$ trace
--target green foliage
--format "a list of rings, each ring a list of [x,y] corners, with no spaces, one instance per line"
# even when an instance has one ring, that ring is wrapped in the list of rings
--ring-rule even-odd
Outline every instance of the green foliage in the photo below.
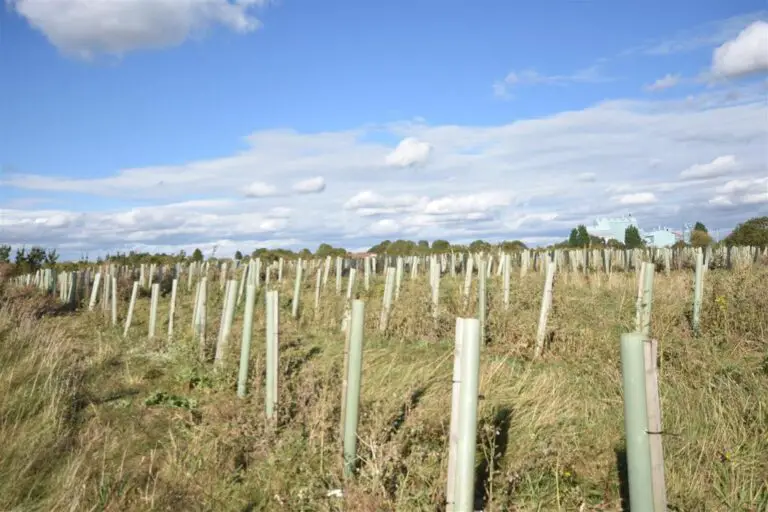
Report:
[[[590,240],[590,236],[585,225],[582,224],[578,226],[578,239],[581,247],[585,247],[589,246]]]
[[[153,393],[145,399],[144,404],[149,407],[152,406],[158,406],[182,408],[189,410],[196,408],[197,404],[196,400],[169,393],[163,391],[159,391]]]
[[[490,251],[492,247],[491,244],[483,240],[475,240],[470,244],[469,249],[472,252],[486,252]]]
[[[603,238],[597,237],[598,236],[589,235],[589,244],[588,242],[589,247],[596,248],[602,248],[606,247],[607,243],[606,242]]]
[[[191,258],[193,262],[202,262],[204,259],[202,252],[199,248],[196,248],[193,252]]]
[[[568,246],[573,247],[579,247],[579,235],[578,230],[577,228],[573,228],[570,233],[567,243]]]
[[[0,263],[10,263],[10,259],[11,247],[10,245],[0,245]]]
[[[624,241],[626,248],[631,249],[641,248],[645,246],[645,242],[640,235],[637,227],[631,225],[626,228],[625,233],[625,239]]]
[[[512,252],[519,251],[527,249],[526,244],[519,240],[513,240],[511,241],[505,241],[501,242],[500,247],[503,251],[508,252]]]
[[[692,247],[706,247],[712,245],[713,241],[712,237],[704,230],[694,230],[691,234],[691,239],[690,239]]]
[[[437,253],[443,253],[450,252],[451,246],[449,242],[445,240],[439,239],[432,242],[432,252]]]
[[[698,221],[697,221],[694,226],[693,231],[700,231],[706,233],[708,233],[708,231],[705,225],[702,223]]]
[[[237,250],[234,255],[234,259],[238,261],[242,260],[243,258],[243,254],[240,252],[242,251]]]
[[[346,256],[347,252],[344,248],[335,248],[331,245],[326,243],[321,243],[315,253],[316,256],[321,257],[325,257],[329,256],[336,257],[342,257]]]
[[[768,247],[768,216],[751,218],[745,222],[738,225],[726,239],[726,244],[730,246],[745,246]]]
[[[571,230],[568,240],[565,246],[573,248],[582,248],[589,247],[592,239],[600,240],[599,238],[590,236],[585,225],[581,224]]]
[[[392,243],[390,240],[384,240],[371,247],[368,252],[378,254],[382,254],[387,253],[389,248]]]
[[[29,251],[24,247],[18,248],[15,255],[14,264],[16,274],[34,273],[41,268],[47,263],[52,267],[58,258],[55,250],[46,252],[46,250],[38,246],[34,246]]]

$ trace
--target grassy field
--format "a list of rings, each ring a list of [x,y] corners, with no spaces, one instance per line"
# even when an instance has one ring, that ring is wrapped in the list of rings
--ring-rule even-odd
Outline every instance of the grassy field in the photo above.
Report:
[[[436,324],[431,316],[427,278],[405,282],[385,336],[377,330],[383,280],[380,275],[366,298],[366,327],[359,435],[360,472],[355,479],[342,481],[339,428],[343,339],[339,329],[344,301],[333,292],[332,278],[316,312],[314,308],[314,278],[306,278],[299,321],[290,316],[291,280],[284,282],[281,293],[279,426],[273,430],[264,422],[264,324],[263,291],[258,296],[248,398],[239,400],[235,394],[243,308],[239,309],[223,370],[197,359],[197,341],[191,337],[192,293],[182,292],[176,322],[179,335],[170,343],[164,336],[169,298],[161,298],[159,337],[147,340],[149,298],[141,297],[130,334],[122,338],[122,326],[112,327],[105,311],[71,313],[29,290],[0,290],[0,511],[107,510],[239,511],[280,510],[418,511],[442,509],[446,473],[454,318],[475,314],[475,300],[464,305],[460,292],[464,278],[444,278],[441,287],[441,315]],[[534,273],[513,281],[510,309],[503,311],[499,277],[489,280],[487,341],[481,354],[476,506],[485,510],[621,510],[626,497],[619,336],[634,327],[636,275],[590,276],[558,275],[544,358],[531,359],[544,277]],[[694,337],[689,328],[693,272],[658,273],[654,289],[652,333],[660,342],[660,375],[668,498],[671,511],[768,511],[768,268],[756,267],[750,272],[709,271],[706,275],[701,337]],[[209,340],[215,341],[222,303],[218,286],[213,286],[208,318]],[[121,282],[120,315],[126,314],[130,282]],[[327,496],[334,489],[344,489],[344,497]]]

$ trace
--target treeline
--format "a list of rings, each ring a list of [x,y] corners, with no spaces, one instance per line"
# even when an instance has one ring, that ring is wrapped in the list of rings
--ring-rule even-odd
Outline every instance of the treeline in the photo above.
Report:
[[[56,250],[47,250],[38,246],[31,247],[29,250],[25,247],[17,248],[12,262],[11,257],[12,249],[10,245],[0,245],[0,265],[7,265],[13,262],[13,267],[14,273],[20,274],[29,273],[33,273],[42,268],[52,268],[56,266],[59,256]]]
[[[482,240],[476,240],[467,245],[453,244],[441,238],[432,242],[425,240],[416,241],[399,239],[394,241],[384,240],[369,248],[367,252],[379,255],[401,256],[472,252],[486,252],[498,248],[506,252],[512,252],[527,249],[526,244],[518,240],[493,243]],[[90,263],[87,255],[82,255],[79,261],[60,264],[55,250],[49,250],[36,246],[28,250],[23,247],[16,250],[14,258],[11,262],[12,248],[8,245],[0,245],[0,265],[13,263],[13,273],[30,273],[42,268],[55,266],[63,270],[71,270],[85,263]],[[635,225],[626,229],[623,241],[607,240],[590,235],[585,225],[580,225],[572,230],[568,239],[539,249],[543,250],[563,248],[613,248],[626,249],[643,248],[646,244]],[[132,266],[142,263],[169,264],[218,260],[215,247],[207,256],[197,247],[190,256],[183,250],[175,254],[138,252],[108,254],[103,258],[97,258],[95,263],[109,263]],[[752,218],[740,224],[723,240],[717,243],[729,246],[745,246],[768,247],[768,216]],[[314,252],[306,248],[295,252],[288,249],[277,249],[257,248],[250,253],[249,257],[269,262],[284,259],[337,256],[346,257],[351,255],[347,250],[322,242]],[[677,248],[687,246],[702,247],[716,245],[704,224],[698,221],[692,230],[689,244],[679,240],[673,247]],[[239,249],[234,255],[235,261],[248,258]]]
[[[704,247],[720,245],[731,246],[745,246],[768,247],[768,217],[756,217],[738,225],[726,238],[716,243],[702,222],[696,222],[690,234],[689,242],[678,240],[672,248],[691,247]],[[585,225],[579,225],[571,231],[568,239],[553,245],[554,248],[610,248],[627,249],[644,248],[646,244],[639,232],[638,228],[634,226],[628,226],[625,231],[623,241],[612,239],[606,240],[589,234]]]

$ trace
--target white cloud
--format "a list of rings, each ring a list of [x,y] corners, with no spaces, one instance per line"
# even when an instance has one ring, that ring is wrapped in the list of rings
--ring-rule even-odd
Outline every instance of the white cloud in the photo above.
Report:
[[[648,192],[641,192],[637,193],[622,195],[617,198],[618,203],[624,205],[640,205],[651,204],[657,202],[657,199],[654,193]]]
[[[503,80],[498,80],[493,83],[493,91],[495,96],[502,98],[509,98],[510,89],[517,86],[524,85],[565,85],[571,83],[597,83],[610,81],[613,79],[602,74],[600,66],[598,64],[579,70],[571,74],[559,75],[547,75],[531,69],[519,71],[513,71],[508,73]]]
[[[311,178],[296,182],[292,188],[293,191],[300,194],[310,194],[319,193],[325,190],[326,185],[325,181],[323,177],[318,176],[318,177]]]
[[[398,195],[386,197],[370,190],[365,190],[356,194],[344,203],[344,208],[350,210],[385,209],[396,209],[412,207],[422,201],[427,201],[427,198],[423,198],[413,195]]]
[[[10,6],[50,40],[56,46],[65,53],[87,58],[99,53],[120,55],[133,50],[156,48],[178,45],[188,38],[200,34],[215,24],[239,33],[247,33],[259,28],[262,24],[253,14],[256,9],[267,4],[268,0],[36,0],[7,0]]]
[[[437,215],[448,214],[468,214],[484,212],[492,209],[509,205],[512,201],[512,194],[505,192],[484,192],[484,193],[465,195],[453,195],[429,201],[424,207],[423,212],[427,214]]]
[[[264,197],[268,197],[272,196],[277,195],[277,189],[275,186],[262,182],[257,181],[251,183],[244,189],[244,193],[246,197],[255,198]]]
[[[679,84],[681,80],[680,74],[668,74],[645,87],[648,91],[657,91],[666,89],[671,88]]]
[[[768,177],[751,179],[741,179],[731,180],[716,189],[717,194],[709,200],[710,205],[727,207],[738,206],[751,206],[768,205]]]
[[[368,228],[371,235],[378,236],[387,236],[396,234],[400,232],[402,228],[399,223],[394,220],[390,219],[381,219],[371,224]]]
[[[426,164],[432,152],[432,146],[426,142],[420,141],[413,137],[407,137],[401,141],[395,149],[387,155],[385,161],[387,165],[397,167],[403,167],[420,166]]]
[[[88,250],[145,247],[182,248],[224,240],[247,252],[260,240],[282,240],[296,248],[317,246],[321,241],[350,247],[373,245],[380,236],[372,233],[371,225],[381,229],[398,225],[400,230],[386,237],[462,240],[513,238],[537,239],[565,238],[572,227],[600,216],[625,214],[629,205],[643,227],[660,224],[679,225],[696,215],[696,220],[726,228],[766,210],[764,177],[768,175],[765,90],[758,84],[738,83],[692,96],[691,100],[616,100],[536,119],[522,119],[506,124],[480,126],[430,125],[423,121],[405,121],[337,132],[301,133],[290,130],[264,130],[247,136],[248,148],[223,158],[131,169],[103,169],[97,179],[4,173],[2,187],[11,187],[15,198],[61,195],[57,201],[66,200],[67,194],[83,194],[111,199],[101,204],[123,204],[135,198],[145,204],[173,202],[109,211],[90,206],[87,216],[77,211],[84,202],[70,204],[70,209],[50,208],[40,201],[24,208],[2,209],[0,229],[4,241]],[[385,164],[392,147],[365,136],[373,132],[428,142],[436,149],[423,173],[400,173]],[[693,182],[678,179],[681,171],[698,162],[707,167],[717,155],[734,157],[739,166],[728,181],[704,180]],[[321,194],[295,194],[290,188],[310,173],[334,184]],[[259,202],[247,201],[242,193],[255,183]],[[733,204],[725,209],[707,201],[721,195]],[[649,193],[657,202],[647,203]],[[76,169],[78,160],[67,164]]]
[[[684,180],[693,180],[713,178],[723,176],[731,173],[737,168],[738,164],[735,155],[724,155],[716,158],[710,162],[705,164],[695,164],[680,172],[680,178]]]
[[[768,23],[764,21],[755,21],[744,29],[733,39],[724,43],[714,51],[712,61],[712,73],[716,76],[728,78],[737,77],[754,73],[768,71]]]
[[[705,47],[711,48],[735,37],[744,27],[757,20],[765,20],[768,16],[768,11],[763,10],[749,13],[737,15],[729,18],[707,22],[695,27],[683,30],[662,40],[650,41],[638,46],[624,51],[622,55],[629,55],[639,53],[650,55],[669,55],[693,51]]]

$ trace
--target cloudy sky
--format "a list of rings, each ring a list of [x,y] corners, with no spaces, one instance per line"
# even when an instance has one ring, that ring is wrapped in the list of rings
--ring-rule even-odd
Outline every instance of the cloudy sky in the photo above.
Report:
[[[472,240],[521,239],[534,245],[564,238],[573,226],[631,212],[644,228],[702,221],[712,229],[728,229],[751,216],[768,214],[768,14],[763,1],[679,0],[672,2],[516,2],[297,0],[8,0],[0,13],[0,243],[45,245],[70,256],[120,250],[178,251],[217,246],[220,255],[267,245],[314,249],[322,241],[358,250],[385,238]]]

